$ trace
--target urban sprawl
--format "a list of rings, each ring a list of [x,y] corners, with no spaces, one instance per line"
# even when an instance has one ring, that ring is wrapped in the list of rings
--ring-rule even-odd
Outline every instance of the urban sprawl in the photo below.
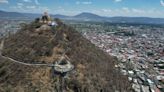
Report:
[[[118,64],[114,67],[118,68],[123,75],[127,75],[129,80],[132,84],[132,88],[137,92],[164,92],[164,27],[155,25],[143,25],[137,24],[133,25],[127,24],[120,24],[100,23],[90,23],[86,22],[88,23],[82,23],[76,24],[78,23],[72,23],[71,25],[81,32],[82,32],[84,36],[88,39],[94,44],[112,56],[117,57],[118,61]]]

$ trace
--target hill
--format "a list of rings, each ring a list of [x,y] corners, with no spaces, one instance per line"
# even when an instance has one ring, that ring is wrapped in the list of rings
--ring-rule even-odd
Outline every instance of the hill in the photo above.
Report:
[[[79,33],[72,28],[64,24],[58,20],[58,26],[56,27],[42,26],[42,24],[33,22],[30,24],[24,25],[21,30],[19,30],[16,34],[12,35],[5,39],[4,45],[4,49],[2,51],[2,55],[13,58],[13,59],[28,63],[54,63],[61,58],[62,54],[67,50],[65,54],[70,60],[70,61],[76,68],[66,76],[65,80],[65,84],[64,89],[65,87],[66,92],[116,92],[114,91],[123,92],[131,92],[131,85],[128,81],[127,77],[120,74],[119,70],[114,67],[117,63],[117,59],[108,55],[109,54],[105,53],[86,39]],[[1,58],[0,67],[0,92],[50,92],[57,91],[60,87],[59,78],[57,75],[53,76],[52,68],[48,67],[42,67],[28,66],[22,65]],[[41,26],[41,28],[38,27]]]
[[[104,18],[98,15],[90,13],[84,12],[82,13],[81,13],[72,17],[72,19],[82,20],[95,21],[95,20],[100,21],[104,19]]]
[[[14,12],[9,12],[1,11],[0,9],[0,17],[25,17],[22,13]]]

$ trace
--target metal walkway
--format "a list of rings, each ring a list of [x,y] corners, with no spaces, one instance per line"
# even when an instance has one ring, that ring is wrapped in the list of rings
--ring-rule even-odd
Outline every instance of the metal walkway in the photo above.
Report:
[[[2,51],[4,46],[4,38],[1,42],[0,47],[0,56],[1,58],[9,60],[16,63],[28,66],[47,66],[52,67],[56,65],[52,64],[48,64],[44,63],[45,64],[39,64],[41,63],[36,64],[32,63],[34,64],[30,63],[27,63],[19,61],[9,57],[5,56],[2,55]],[[62,55],[59,61],[61,61],[64,56],[66,52],[66,50]]]

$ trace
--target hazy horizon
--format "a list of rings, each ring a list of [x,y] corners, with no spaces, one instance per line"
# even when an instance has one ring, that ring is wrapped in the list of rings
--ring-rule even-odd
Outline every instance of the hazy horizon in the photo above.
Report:
[[[51,14],[60,14],[65,15],[72,16],[85,12],[96,14],[102,16],[111,17],[115,16],[134,17],[145,17],[160,18],[164,18],[163,13],[164,15],[164,0],[107,0],[64,0],[22,0],[0,0],[0,10],[12,12],[31,13],[35,13],[40,14],[44,12],[44,11],[48,11]]]

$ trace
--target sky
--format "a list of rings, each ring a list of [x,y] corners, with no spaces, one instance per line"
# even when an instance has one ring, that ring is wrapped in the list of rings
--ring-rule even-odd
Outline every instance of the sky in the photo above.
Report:
[[[101,16],[108,16],[110,17],[115,16],[119,16],[138,17],[153,17],[164,18],[164,0],[0,0],[0,10],[15,12],[34,13],[44,13],[42,12],[47,11],[51,14],[60,14],[72,16],[83,12],[88,12],[100,15]]]

